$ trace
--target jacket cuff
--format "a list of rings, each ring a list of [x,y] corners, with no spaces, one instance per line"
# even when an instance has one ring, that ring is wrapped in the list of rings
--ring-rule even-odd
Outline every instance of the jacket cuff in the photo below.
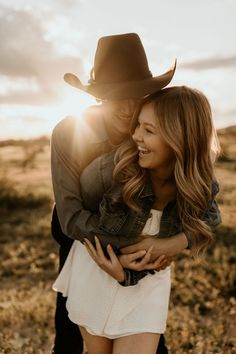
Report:
[[[124,268],[125,275],[125,279],[123,282],[119,282],[120,285],[125,287],[127,286],[131,286],[135,285],[143,278],[148,274],[154,274],[155,272],[154,270],[148,271],[150,270],[137,271]]]

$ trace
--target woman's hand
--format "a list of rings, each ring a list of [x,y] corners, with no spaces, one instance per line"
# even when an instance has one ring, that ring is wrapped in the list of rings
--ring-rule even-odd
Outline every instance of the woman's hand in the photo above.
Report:
[[[125,273],[121,264],[113,249],[110,244],[107,247],[107,251],[110,258],[109,260],[106,256],[105,256],[102,248],[98,238],[95,235],[95,243],[96,247],[94,247],[92,243],[87,239],[85,237],[84,242],[85,247],[86,246],[87,250],[91,257],[100,268],[110,275],[115,279],[120,282],[123,282],[125,279]]]
[[[170,265],[173,260],[173,257],[168,257],[164,255],[159,256],[156,260],[152,261],[151,262],[151,258],[153,247],[151,245],[147,252],[144,250],[129,254],[125,254],[118,256],[119,260],[123,267],[129,269],[137,271],[148,270],[157,270],[157,271],[165,269],[166,267]]]

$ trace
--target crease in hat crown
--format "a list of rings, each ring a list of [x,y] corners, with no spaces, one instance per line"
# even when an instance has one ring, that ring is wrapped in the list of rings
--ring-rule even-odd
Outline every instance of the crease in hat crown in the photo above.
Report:
[[[64,75],[64,79],[67,83],[96,97],[102,99],[120,99],[141,97],[152,93],[161,89],[169,84],[174,74],[176,67],[176,60],[173,67],[163,74],[155,77],[154,78],[149,68],[145,51],[140,38],[136,33],[123,34],[101,37],[98,42],[94,60],[94,65],[90,73],[90,78],[87,84],[83,84],[75,74],[67,73]]]

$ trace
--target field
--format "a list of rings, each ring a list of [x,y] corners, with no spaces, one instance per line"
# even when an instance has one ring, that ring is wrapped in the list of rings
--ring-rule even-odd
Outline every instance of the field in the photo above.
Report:
[[[56,276],[58,267],[57,246],[50,234],[50,217],[53,201],[50,177],[50,159],[49,142],[46,137],[27,141],[10,141],[0,142],[0,161],[1,165],[0,180],[0,222],[1,226],[0,239],[1,288],[0,297],[0,354],[49,354],[53,342],[54,326],[55,293],[50,288]],[[219,131],[223,153],[216,167],[216,174],[221,186],[218,201],[221,209],[223,222],[216,232],[214,245],[206,252],[205,262],[199,263],[189,258],[188,253],[180,255],[173,266],[173,282],[166,340],[171,354],[192,353],[196,354],[229,353],[236,353],[236,328],[235,324],[236,312],[235,284],[236,254],[236,126]]]

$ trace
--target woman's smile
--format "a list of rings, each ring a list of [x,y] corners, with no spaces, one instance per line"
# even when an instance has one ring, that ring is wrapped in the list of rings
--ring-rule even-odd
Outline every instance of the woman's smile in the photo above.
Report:
[[[148,104],[144,105],[140,113],[138,122],[137,126],[133,135],[133,139],[136,143],[139,154],[139,163],[141,167],[146,168],[152,170],[157,170],[160,172],[169,169],[169,167],[174,165],[175,161],[175,155],[173,150],[170,146],[166,141],[162,135],[160,129],[158,125],[158,117],[156,117],[153,104]]]
[[[139,152],[139,157],[144,157],[144,156],[149,154],[151,151],[145,148],[138,145],[137,147]]]

